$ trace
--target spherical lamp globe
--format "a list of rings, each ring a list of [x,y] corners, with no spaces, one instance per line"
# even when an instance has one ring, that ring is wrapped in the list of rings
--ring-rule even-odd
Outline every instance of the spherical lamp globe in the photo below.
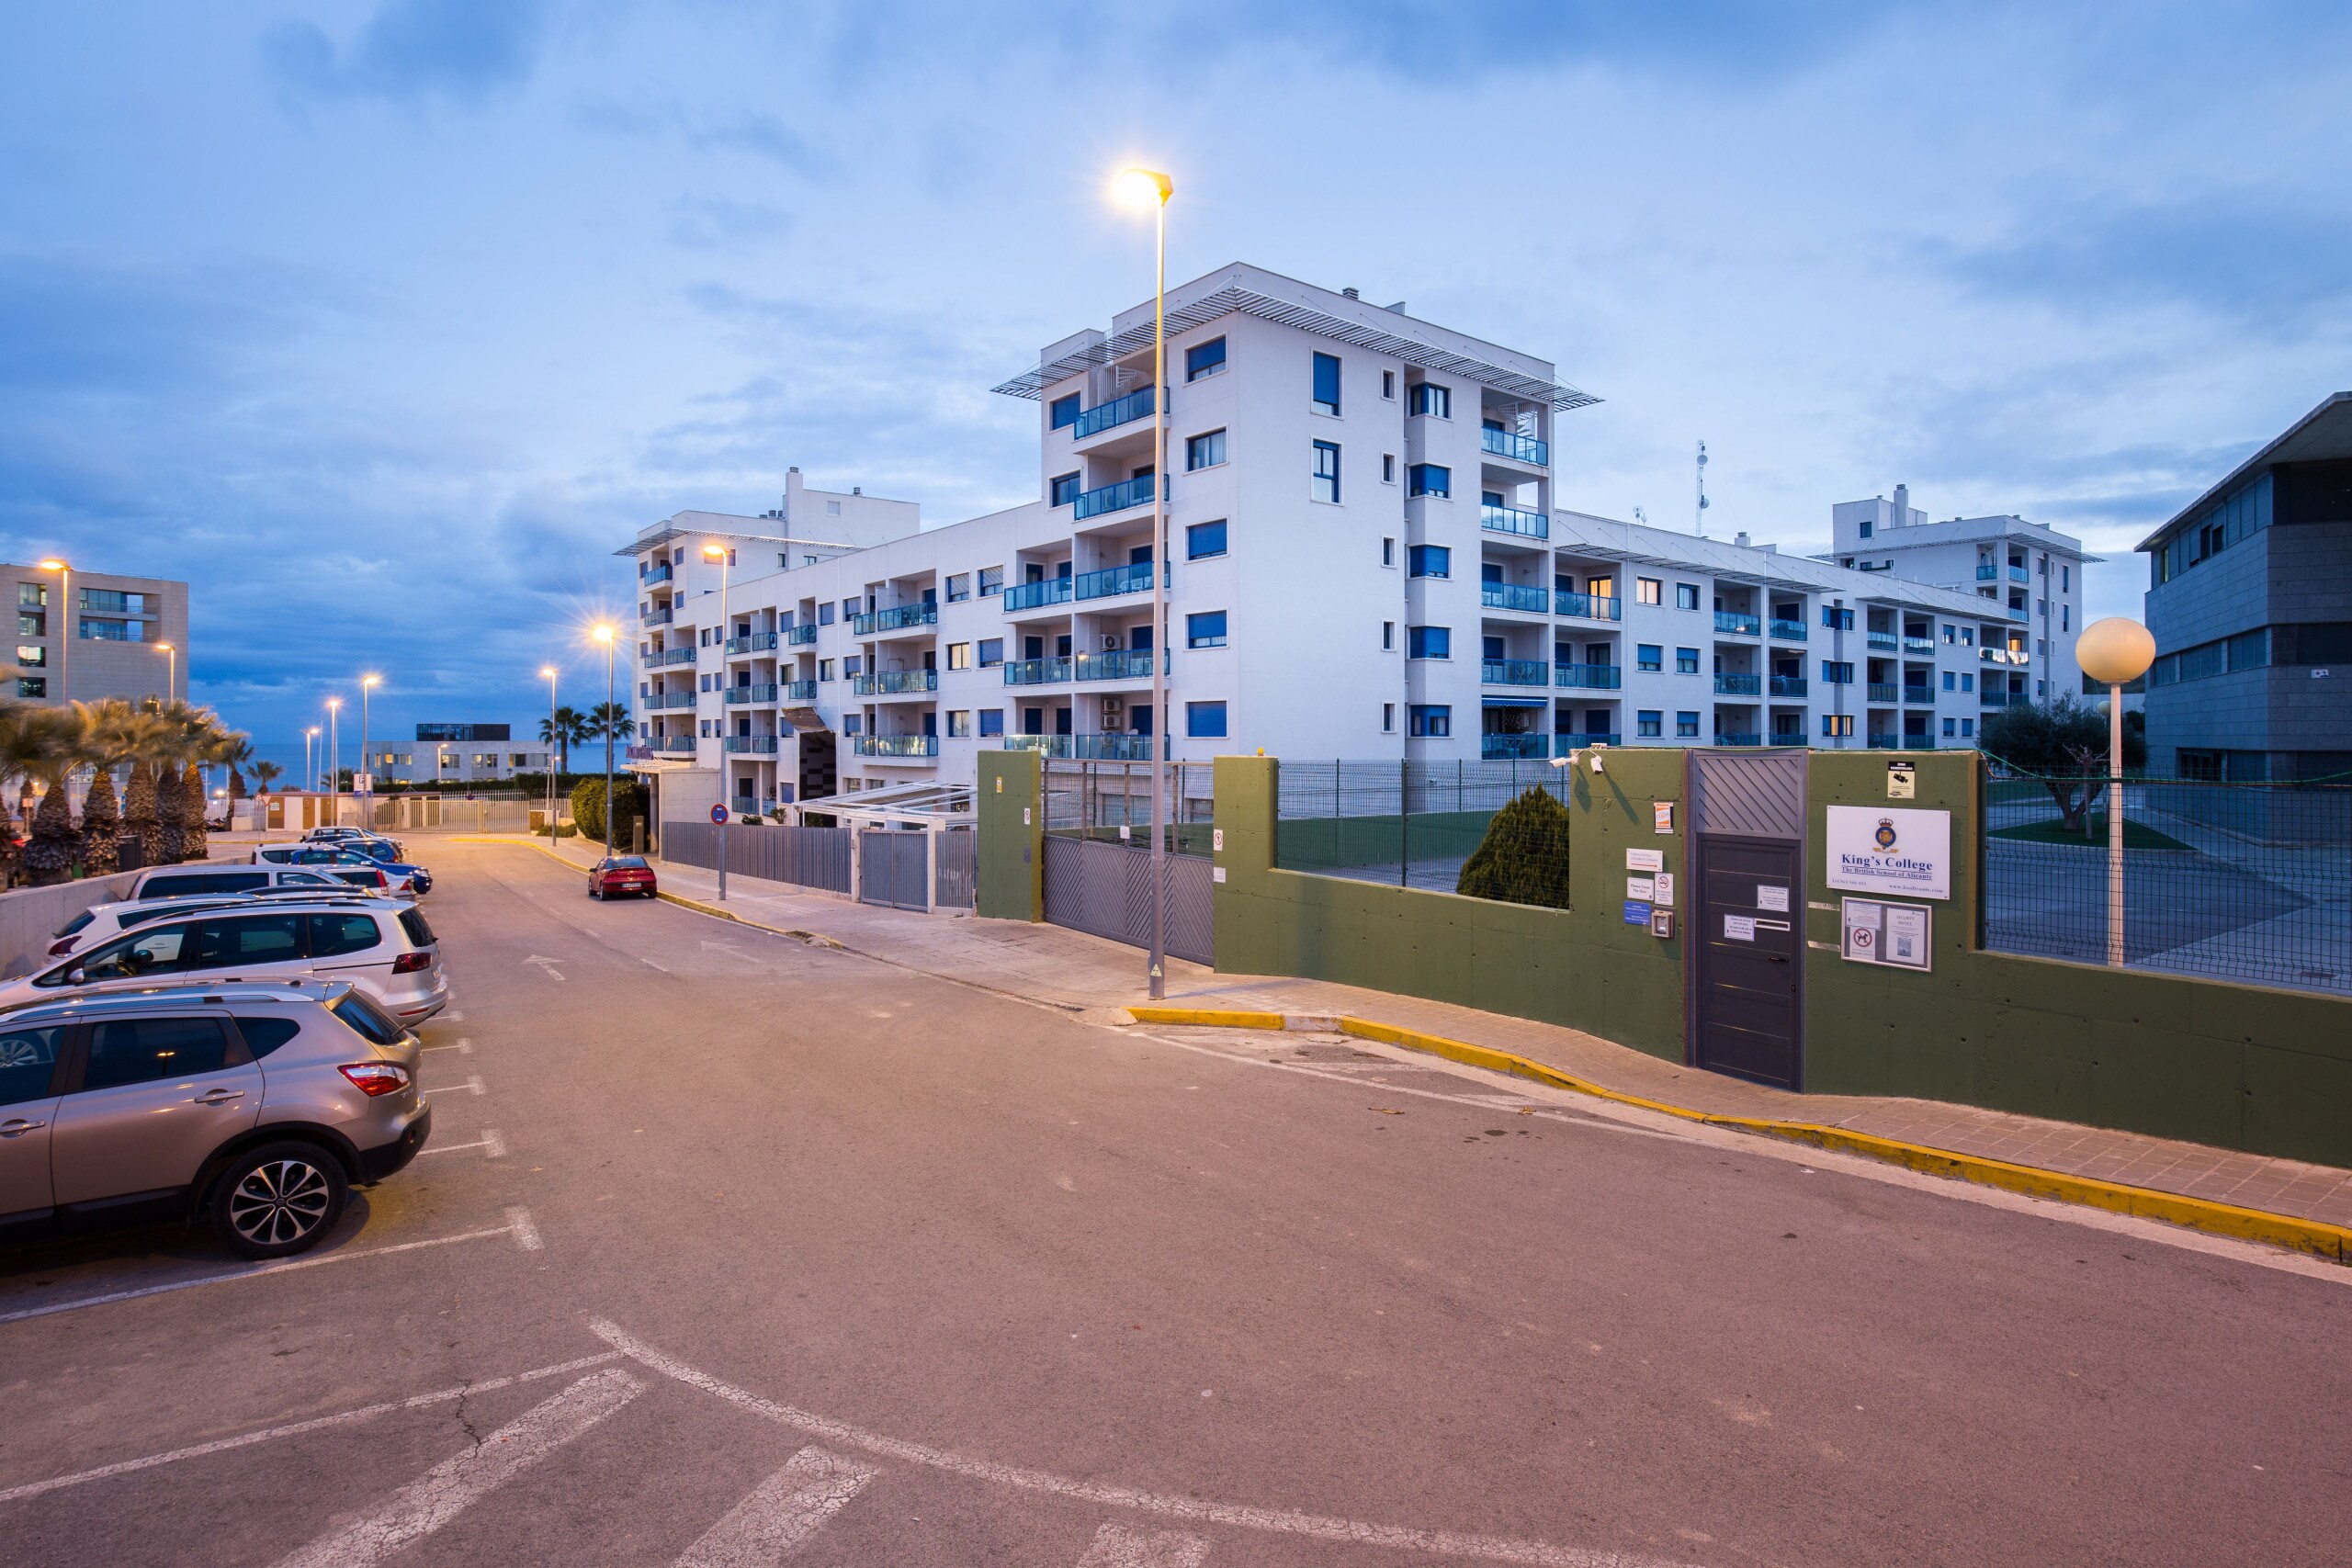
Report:
[[[2104,685],[2123,685],[2143,675],[2153,663],[2156,650],[2153,637],[2141,624],[2125,617],[2106,617],[2086,627],[2076,645],[2077,664],[2094,681]]]

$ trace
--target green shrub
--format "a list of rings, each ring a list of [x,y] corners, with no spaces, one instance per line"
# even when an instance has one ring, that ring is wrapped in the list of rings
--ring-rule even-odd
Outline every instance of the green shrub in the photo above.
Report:
[[[1562,909],[1569,908],[1569,850],[1571,818],[1566,807],[1541,787],[1531,787],[1496,813],[1482,841],[1464,864],[1457,882],[1457,893],[1469,897]]]
[[[602,842],[605,818],[605,782],[600,776],[575,784],[571,795],[571,808],[575,828],[581,837]],[[613,829],[615,840],[626,844],[630,834],[632,818],[648,815],[648,801],[641,784],[632,777],[616,777],[613,802]]]

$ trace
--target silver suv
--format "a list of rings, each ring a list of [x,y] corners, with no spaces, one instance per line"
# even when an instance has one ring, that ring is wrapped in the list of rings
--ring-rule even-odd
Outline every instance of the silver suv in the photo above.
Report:
[[[0,1240],[30,1240],[125,1224],[207,1218],[223,1247],[252,1258],[287,1257],[316,1244],[341,1218],[351,1184],[371,1185],[403,1168],[429,1137],[432,1108],[417,1086],[420,1043],[356,989],[342,983],[215,984],[84,994],[0,1011]]]

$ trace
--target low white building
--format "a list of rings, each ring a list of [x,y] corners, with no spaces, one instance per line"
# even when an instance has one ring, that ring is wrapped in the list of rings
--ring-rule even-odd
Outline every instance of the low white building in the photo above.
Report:
[[[922,530],[913,503],[807,488],[794,468],[783,507],[758,517],[688,511],[651,525],[621,548],[639,570],[635,769],[660,777],[664,818],[693,817],[715,801],[754,809],[920,781],[971,783],[980,750],[1028,746],[1056,757],[1145,761],[1157,734],[1179,760],[1244,751],[1322,759],[1542,757],[1585,744],[1969,745],[1984,709],[2019,689],[2024,627],[2005,604],[1882,573],[1579,514],[1555,506],[1555,420],[1594,400],[1559,380],[1550,362],[1260,269],[1234,265],[1169,295],[1169,475],[1154,475],[1150,305],[1046,348],[1037,367],[996,389],[1039,403],[1039,500],[966,522]],[[1165,483],[1170,542],[1165,646],[1151,626],[1152,487]],[[1167,661],[1168,709],[1157,719],[1148,702],[1154,654]]]

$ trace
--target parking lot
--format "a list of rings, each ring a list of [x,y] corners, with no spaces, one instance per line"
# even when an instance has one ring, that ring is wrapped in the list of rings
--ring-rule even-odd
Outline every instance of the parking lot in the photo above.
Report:
[[[434,1141],[406,1171],[357,1197],[332,1241],[287,1263],[238,1264],[200,1232],[152,1231],[0,1257],[0,1562],[223,1563],[488,1562],[1294,1564],[1449,1560],[1589,1564],[1949,1561],[2330,1562],[2352,1506],[2339,1434],[2352,1388],[2339,1358],[2281,1359],[2278,1346],[2339,1342],[2352,1324],[2342,1280],[2167,1242],[2134,1221],[2092,1225],[1581,1111],[1552,1096],[1321,1037],[1123,1029],[652,903],[592,903],[576,874],[526,848],[441,843],[430,908],[456,998],[424,1032]]]

